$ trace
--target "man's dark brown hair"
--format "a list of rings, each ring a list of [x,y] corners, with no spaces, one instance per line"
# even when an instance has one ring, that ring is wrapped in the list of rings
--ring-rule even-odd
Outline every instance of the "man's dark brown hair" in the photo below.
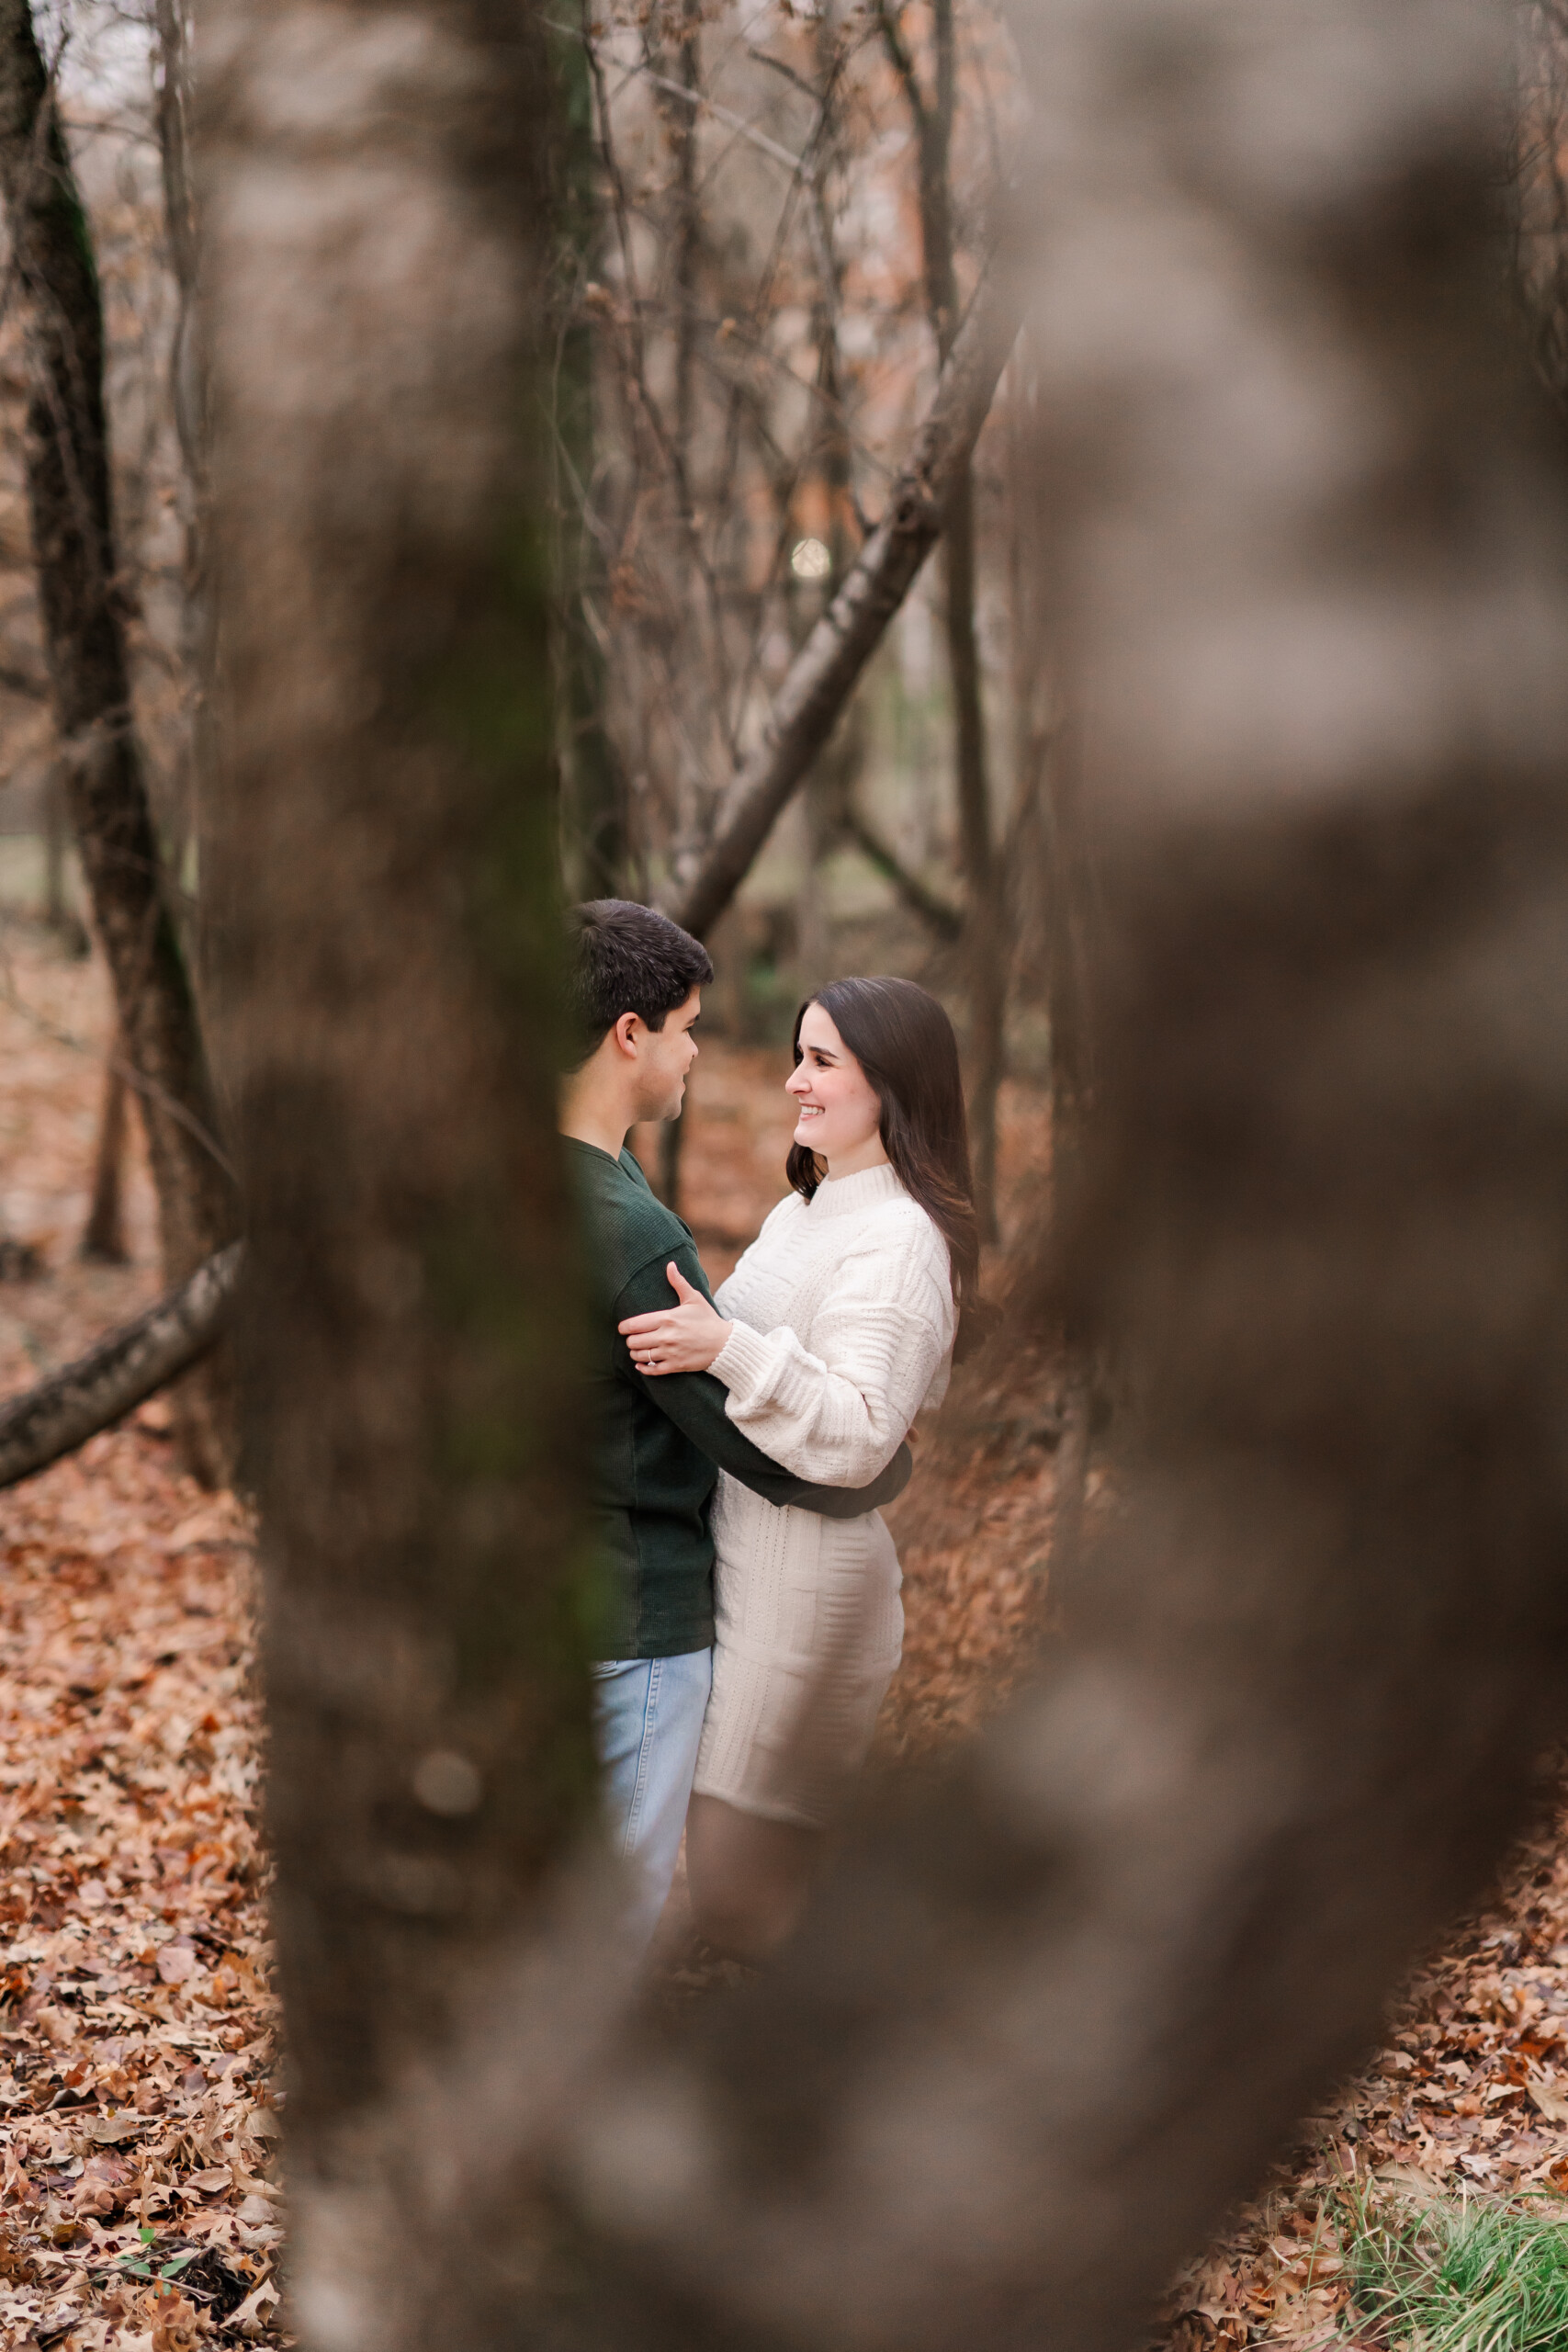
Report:
[[[705,946],[667,917],[637,902],[605,899],[582,903],[569,910],[568,997],[574,1067],[592,1053],[623,1012],[635,1012],[650,1030],[660,1032],[669,1012],[683,1004],[694,988],[713,980],[713,966]]]

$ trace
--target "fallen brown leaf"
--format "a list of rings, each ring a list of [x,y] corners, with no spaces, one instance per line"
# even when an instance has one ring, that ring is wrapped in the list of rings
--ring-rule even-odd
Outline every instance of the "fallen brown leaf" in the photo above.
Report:
[[[146,2310],[152,2324],[151,2352],[197,2352],[203,2329],[201,2318],[193,2303],[178,2294],[166,2292],[148,2299]]]

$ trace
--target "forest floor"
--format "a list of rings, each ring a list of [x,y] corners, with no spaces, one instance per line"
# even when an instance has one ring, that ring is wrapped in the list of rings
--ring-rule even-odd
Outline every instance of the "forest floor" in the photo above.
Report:
[[[258,1718],[252,1675],[253,1528],[239,1501],[204,1495],[176,1472],[164,1406],[158,1402],[0,1501],[4,1646],[0,1689],[0,2352],[189,2352],[204,2342],[280,2346],[280,2216],[265,1887],[256,1804]],[[1568,2181],[1568,1848],[1560,1835],[1522,1851],[1498,1905],[1407,1987],[1391,2018],[1389,2044],[1280,2169],[1265,2195],[1178,2285],[1162,2335],[1173,2352],[1258,2343],[1379,2342],[1355,2328],[1337,2232],[1348,2181],[1408,2195],[1510,2194]],[[906,1572],[907,1649],[878,1736],[888,1760],[957,1736],[1002,1699],[1044,1622],[1055,1428],[1048,1366],[1001,1389],[964,1375],[919,1449],[918,1476],[891,1516]],[[0,1395],[22,1387],[142,1303],[156,1287],[152,1203],[138,1154],[127,1173],[130,1265],[106,1269],[79,1261],[109,1009],[99,967],[66,959],[42,933],[10,920],[0,935]],[[694,1075],[682,1162],[683,1206],[716,1280],[779,1195],[787,1128],[782,1055],[707,1043]],[[1012,1089],[1004,1106],[1004,1181],[1013,1230],[1026,1221],[1048,1148],[1041,1102]]]

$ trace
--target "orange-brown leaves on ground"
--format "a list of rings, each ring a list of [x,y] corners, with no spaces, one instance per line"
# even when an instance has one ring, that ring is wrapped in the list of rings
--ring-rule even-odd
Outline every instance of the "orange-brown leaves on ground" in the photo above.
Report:
[[[256,1824],[260,1724],[252,1679],[252,1523],[233,1497],[209,1497],[175,1469],[166,1404],[162,1400],[0,1500],[6,1678],[0,1691],[0,2344],[177,2349],[248,2305],[246,2339],[276,2345],[276,2294],[266,2300],[279,2236],[267,1935]],[[132,1267],[82,1267],[74,1256],[85,1199],[101,1069],[62,1036],[103,1047],[108,1002],[99,972],[11,933],[0,1034],[7,1065],[0,1206],[6,1227],[39,1247],[43,1279],[0,1286],[0,1374],[12,1390],[73,1354],[158,1287],[151,1202],[138,1153],[129,1170]]]
[[[1437,2195],[1505,2196],[1568,2189],[1568,1825],[1566,1814],[1517,1855],[1495,1911],[1472,1923],[1448,1955],[1416,1974],[1391,2014],[1391,2042],[1303,2136],[1303,2143],[1216,2249],[1184,2274],[1171,2300],[1170,2352],[1197,2352],[1249,2343],[1307,2346],[1342,2341],[1354,2318],[1335,2223],[1348,2185],[1382,2186],[1422,2199]]]
[[[251,1681],[251,1529],[231,1499],[199,1544],[175,1540],[200,1498],[171,1467],[169,1440],[133,1425],[6,1498],[7,1680],[0,1721],[0,1820],[6,1838],[4,2060],[0,2091],[12,2253],[0,2290],[0,2342],[70,2326],[69,2342],[97,2345],[194,2344],[200,2315],[233,2312],[270,2274],[278,2232],[268,1955],[255,1816],[259,1729]],[[118,2290],[169,2270],[179,2293],[134,2306]]]
[[[151,2323],[151,2352],[196,2352],[204,2330],[201,2316],[189,2300],[172,2290],[149,2297],[145,2313]]]
[[[0,946],[0,1060],[6,1078],[0,1095],[0,1241],[32,1254],[42,1278],[3,1279],[23,1259],[0,1253],[0,1394],[11,1394],[71,1359],[107,1329],[139,1311],[159,1290],[155,1210],[138,1118],[127,1120],[123,1200],[131,1264],[118,1266],[83,1262],[78,1253],[88,1210],[110,1013],[108,982],[98,959],[77,961],[42,933],[8,922]]]
[[[904,1565],[906,1627],[903,1662],[891,1688],[878,1728],[877,1752],[891,1761],[963,1733],[1004,1702],[1044,1623],[1047,1564],[1055,1507],[1058,1414],[1053,1365],[1023,1359],[996,1370],[983,1358],[955,1374],[947,1403],[916,1457],[916,1472],[908,1489],[886,1515]]]
[[[253,1528],[232,1496],[206,1496],[175,1471],[166,1402],[3,1498],[5,1675],[0,1712],[0,2344],[98,2352],[178,2352],[209,2340],[280,2346],[278,2118],[258,1809],[260,1724],[252,1678]],[[1166,2333],[1173,2352],[1328,2340],[1348,2303],[1330,2200],[1346,2172],[1493,2192],[1568,2185],[1568,1849],[1559,1835],[1525,1849],[1499,1908],[1408,1988],[1383,2050],[1224,2241],[1178,2282]],[[919,1435],[915,1479],[890,1516],[906,1571],[907,1646],[878,1730],[885,1766],[962,1734],[1003,1700],[1046,1619],[1058,1405],[1050,1359],[981,1359],[956,1375],[947,1406]],[[0,1112],[0,1206],[9,1230],[36,1243],[47,1267],[41,1281],[0,1284],[0,1376],[13,1389],[74,1351],[156,1287],[150,1204],[140,1167],[132,1169],[132,1268],[80,1268],[74,1258],[97,1100],[97,1063],[58,1041],[67,1029],[101,1047],[107,1001],[97,975],[22,935],[11,944],[11,992],[48,1011],[51,1030],[0,1003],[0,1046],[22,1071]],[[706,1041],[694,1077],[682,1158],[683,1204],[712,1275],[720,1278],[781,1193],[790,1126],[784,1056]],[[1048,1128],[1039,1094],[1011,1085],[1002,1103],[1003,1194],[1015,1235],[1045,1173]]]

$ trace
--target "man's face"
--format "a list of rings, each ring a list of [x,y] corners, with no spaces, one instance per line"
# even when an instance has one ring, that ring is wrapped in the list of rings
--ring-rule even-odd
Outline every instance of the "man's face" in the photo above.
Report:
[[[637,1116],[639,1121],[663,1121],[679,1117],[682,1105],[686,1077],[699,1049],[693,1032],[701,1012],[701,988],[694,987],[683,1004],[667,1013],[661,1029],[653,1032],[639,1023],[635,1032],[638,1068],[638,1106]]]

